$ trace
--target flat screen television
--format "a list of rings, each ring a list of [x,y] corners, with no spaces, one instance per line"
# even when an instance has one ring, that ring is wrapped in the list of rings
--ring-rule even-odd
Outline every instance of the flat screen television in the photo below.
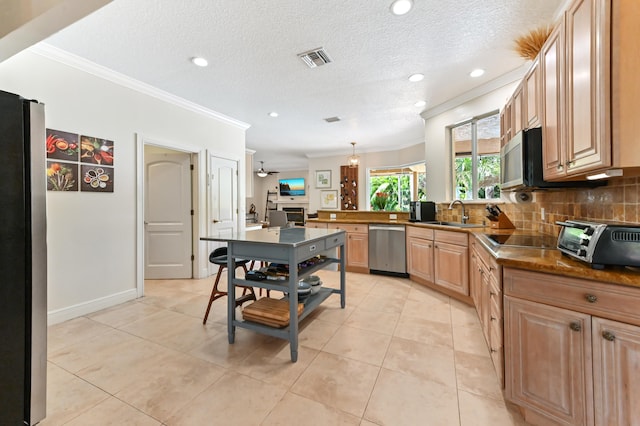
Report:
[[[305,178],[288,178],[286,179],[279,179],[279,192],[280,196],[305,196]]]

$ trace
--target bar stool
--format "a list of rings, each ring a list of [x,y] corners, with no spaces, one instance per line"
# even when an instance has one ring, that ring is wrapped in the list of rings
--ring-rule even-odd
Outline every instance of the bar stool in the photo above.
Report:
[[[218,285],[223,271],[227,266],[227,247],[221,247],[214,250],[209,257],[209,261],[219,266],[217,274],[202,324],[206,324],[207,319],[213,302],[217,299],[227,295],[228,292],[219,290]],[[244,286],[238,286],[243,288],[243,292],[240,297],[236,298],[235,305],[237,307],[248,301],[253,301],[257,300],[255,293],[252,287]],[[242,267],[246,275],[247,269],[246,265],[250,260],[236,259],[234,263],[235,268]],[[229,282],[228,285],[232,285]]]

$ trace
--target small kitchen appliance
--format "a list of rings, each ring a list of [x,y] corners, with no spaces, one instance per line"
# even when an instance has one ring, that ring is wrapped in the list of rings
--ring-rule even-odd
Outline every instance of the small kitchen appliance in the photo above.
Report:
[[[434,202],[428,201],[410,201],[410,222],[422,222],[435,221],[436,215],[436,207]]]
[[[602,269],[606,266],[610,265],[640,267],[640,225],[613,223],[602,223],[573,220],[568,220],[563,222],[555,222],[562,227],[559,234],[557,246],[560,251],[567,255],[590,264],[593,269]]]

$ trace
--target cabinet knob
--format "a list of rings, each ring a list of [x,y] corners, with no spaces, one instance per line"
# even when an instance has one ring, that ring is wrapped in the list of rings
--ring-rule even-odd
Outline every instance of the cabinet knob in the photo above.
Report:
[[[561,164],[556,167],[556,168],[558,171],[563,170],[563,164],[562,166]]]
[[[571,322],[569,326],[572,331],[581,331],[581,324],[578,322]]]
[[[493,297],[497,294],[495,292],[490,291],[490,297]]]
[[[428,244],[428,248],[431,248],[432,247],[431,244]]]
[[[605,340],[610,341],[614,341],[615,339],[615,335],[612,333],[608,331],[603,331],[602,334],[602,336]]]
[[[490,350],[491,353],[495,353],[498,351],[496,349],[492,348]]]
[[[589,303],[596,303],[597,301],[597,297],[596,295],[588,294],[584,296]]]
[[[491,321],[495,321],[498,319],[495,317],[491,316],[490,319]]]

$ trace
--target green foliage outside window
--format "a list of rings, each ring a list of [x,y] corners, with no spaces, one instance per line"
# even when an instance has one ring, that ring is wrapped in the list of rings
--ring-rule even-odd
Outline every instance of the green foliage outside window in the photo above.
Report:
[[[371,210],[397,211],[408,211],[411,198],[411,183],[409,175],[391,175],[387,176],[374,176],[370,178],[371,189],[370,198]]]

